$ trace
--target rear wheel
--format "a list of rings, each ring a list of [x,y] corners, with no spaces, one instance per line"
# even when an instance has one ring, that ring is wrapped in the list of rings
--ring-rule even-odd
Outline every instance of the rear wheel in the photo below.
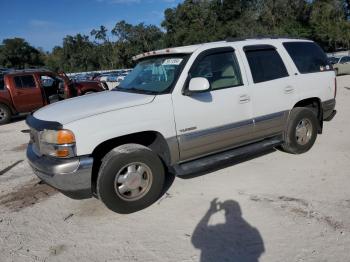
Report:
[[[0,104],[0,125],[2,125],[10,122],[11,118],[11,112],[7,106],[2,104]]]
[[[317,137],[317,132],[319,124],[317,117],[313,111],[307,108],[297,107],[291,111],[284,144],[282,146],[283,151],[294,154],[299,154],[304,153],[311,149]]]
[[[97,181],[97,193],[100,200],[112,211],[125,214],[135,212],[145,208],[149,206],[156,201],[161,194],[164,186],[165,177],[163,164],[157,155],[148,148],[137,144],[125,144],[116,148],[111,151],[103,158]]]

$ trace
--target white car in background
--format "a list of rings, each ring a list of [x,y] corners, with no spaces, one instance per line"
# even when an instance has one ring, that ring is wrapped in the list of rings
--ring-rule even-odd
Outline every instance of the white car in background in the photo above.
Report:
[[[335,57],[329,58],[333,65],[333,67],[336,73],[336,75],[346,75],[350,74],[350,56],[344,56],[340,57]]]

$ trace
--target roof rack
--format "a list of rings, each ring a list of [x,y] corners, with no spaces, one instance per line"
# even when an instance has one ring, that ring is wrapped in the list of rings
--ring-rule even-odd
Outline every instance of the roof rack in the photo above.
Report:
[[[24,72],[22,73],[32,72],[43,71],[47,72],[51,72],[52,71],[46,68],[26,68],[24,69],[10,69],[5,72],[10,73],[19,73]]]
[[[306,40],[306,38],[297,37],[289,36],[285,36],[267,35],[257,35],[259,36],[243,37],[230,37],[226,38],[225,42],[235,42],[240,41],[253,40],[270,39],[293,39]]]

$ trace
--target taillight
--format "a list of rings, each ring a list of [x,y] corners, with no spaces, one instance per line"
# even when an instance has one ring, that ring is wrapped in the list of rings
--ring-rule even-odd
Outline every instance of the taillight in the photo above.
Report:
[[[336,98],[337,92],[337,78],[335,78],[334,85],[334,98]]]

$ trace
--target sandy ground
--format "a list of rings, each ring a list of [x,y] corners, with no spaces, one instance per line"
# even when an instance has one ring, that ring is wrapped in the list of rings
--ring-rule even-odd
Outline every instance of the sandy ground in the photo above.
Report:
[[[156,203],[146,210],[130,215],[121,215],[110,212],[96,199],[78,201],[70,199],[42,184],[34,176],[25,160],[25,145],[29,135],[19,132],[27,127],[22,119],[0,128],[0,261],[177,261],[259,261],[263,262],[284,261],[350,262],[350,138],[350,77],[339,77],[338,82],[337,116],[333,121],[325,124],[324,134],[319,136],[313,149],[304,155],[295,156],[276,151],[236,165],[199,177],[188,179],[176,179],[167,193]],[[210,205],[217,198],[218,205]]]

